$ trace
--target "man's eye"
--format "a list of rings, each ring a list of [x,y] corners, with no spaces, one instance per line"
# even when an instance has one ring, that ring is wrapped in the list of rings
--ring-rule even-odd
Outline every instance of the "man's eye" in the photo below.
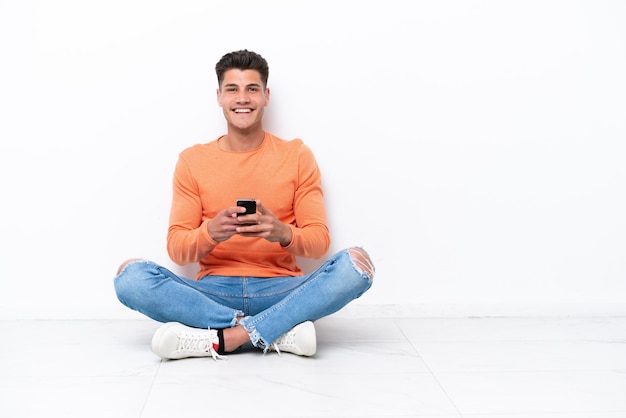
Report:
[[[258,90],[258,88],[254,87],[250,87],[248,90],[251,92],[257,92]]]
[[[229,92],[235,92],[236,90],[237,89],[230,87],[232,88],[227,88],[226,91]]]

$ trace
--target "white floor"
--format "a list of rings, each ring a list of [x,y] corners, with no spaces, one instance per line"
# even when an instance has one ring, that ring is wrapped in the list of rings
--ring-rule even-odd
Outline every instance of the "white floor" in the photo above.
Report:
[[[312,358],[247,351],[217,362],[209,358],[161,361],[149,351],[150,337],[159,324],[148,320],[91,321],[0,321],[1,348],[0,365],[0,417],[105,417],[109,418],[190,417],[361,417],[582,418],[626,418],[626,318],[591,318],[361,319],[329,317],[317,322],[318,353]]]

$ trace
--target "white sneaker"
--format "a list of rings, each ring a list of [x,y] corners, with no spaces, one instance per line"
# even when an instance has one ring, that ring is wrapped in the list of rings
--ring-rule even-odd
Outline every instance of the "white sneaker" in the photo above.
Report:
[[[297,355],[306,356],[313,356],[316,352],[316,333],[314,325],[312,321],[306,321],[296,326],[280,337],[270,346],[270,350],[276,351],[280,355],[281,352],[289,352]]]
[[[216,330],[189,327],[177,322],[168,322],[159,327],[153,336],[151,346],[153,353],[164,359],[180,359],[190,357],[206,357],[211,356],[215,361],[219,358],[227,358],[216,353],[219,347],[219,339]]]

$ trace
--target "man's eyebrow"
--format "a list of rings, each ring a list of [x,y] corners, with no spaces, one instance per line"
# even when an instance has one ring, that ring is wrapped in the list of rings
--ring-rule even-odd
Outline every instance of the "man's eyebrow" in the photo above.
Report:
[[[223,85],[225,86],[223,87],[239,87],[239,85],[235,83],[228,83]],[[261,84],[255,83],[251,83],[245,86],[246,87],[261,87]]]

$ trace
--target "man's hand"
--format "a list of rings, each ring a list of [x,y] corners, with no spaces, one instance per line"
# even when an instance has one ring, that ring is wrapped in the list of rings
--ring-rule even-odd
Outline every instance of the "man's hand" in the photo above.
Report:
[[[245,208],[236,206],[233,206],[225,209],[218,213],[218,215],[209,222],[207,228],[208,228],[208,232],[212,239],[218,242],[226,241],[234,235],[238,233],[237,229],[243,222],[237,217],[237,213],[241,212],[245,212]],[[251,217],[256,215],[247,215]]]
[[[249,215],[241,216],[237,219],[240,225],[236,227],[235,232],[245,237],[260,237],[272,242],[279,242],[284,247],[288,246],[291,242],[292,238],[291,228],[287,225],[283,223],[267,208],[262,204],[260,200],[257,200],[257,213]],[[241,212],[245,212],[245,208],[240,208]],[[235,218],[237,218],[235,213]]]

